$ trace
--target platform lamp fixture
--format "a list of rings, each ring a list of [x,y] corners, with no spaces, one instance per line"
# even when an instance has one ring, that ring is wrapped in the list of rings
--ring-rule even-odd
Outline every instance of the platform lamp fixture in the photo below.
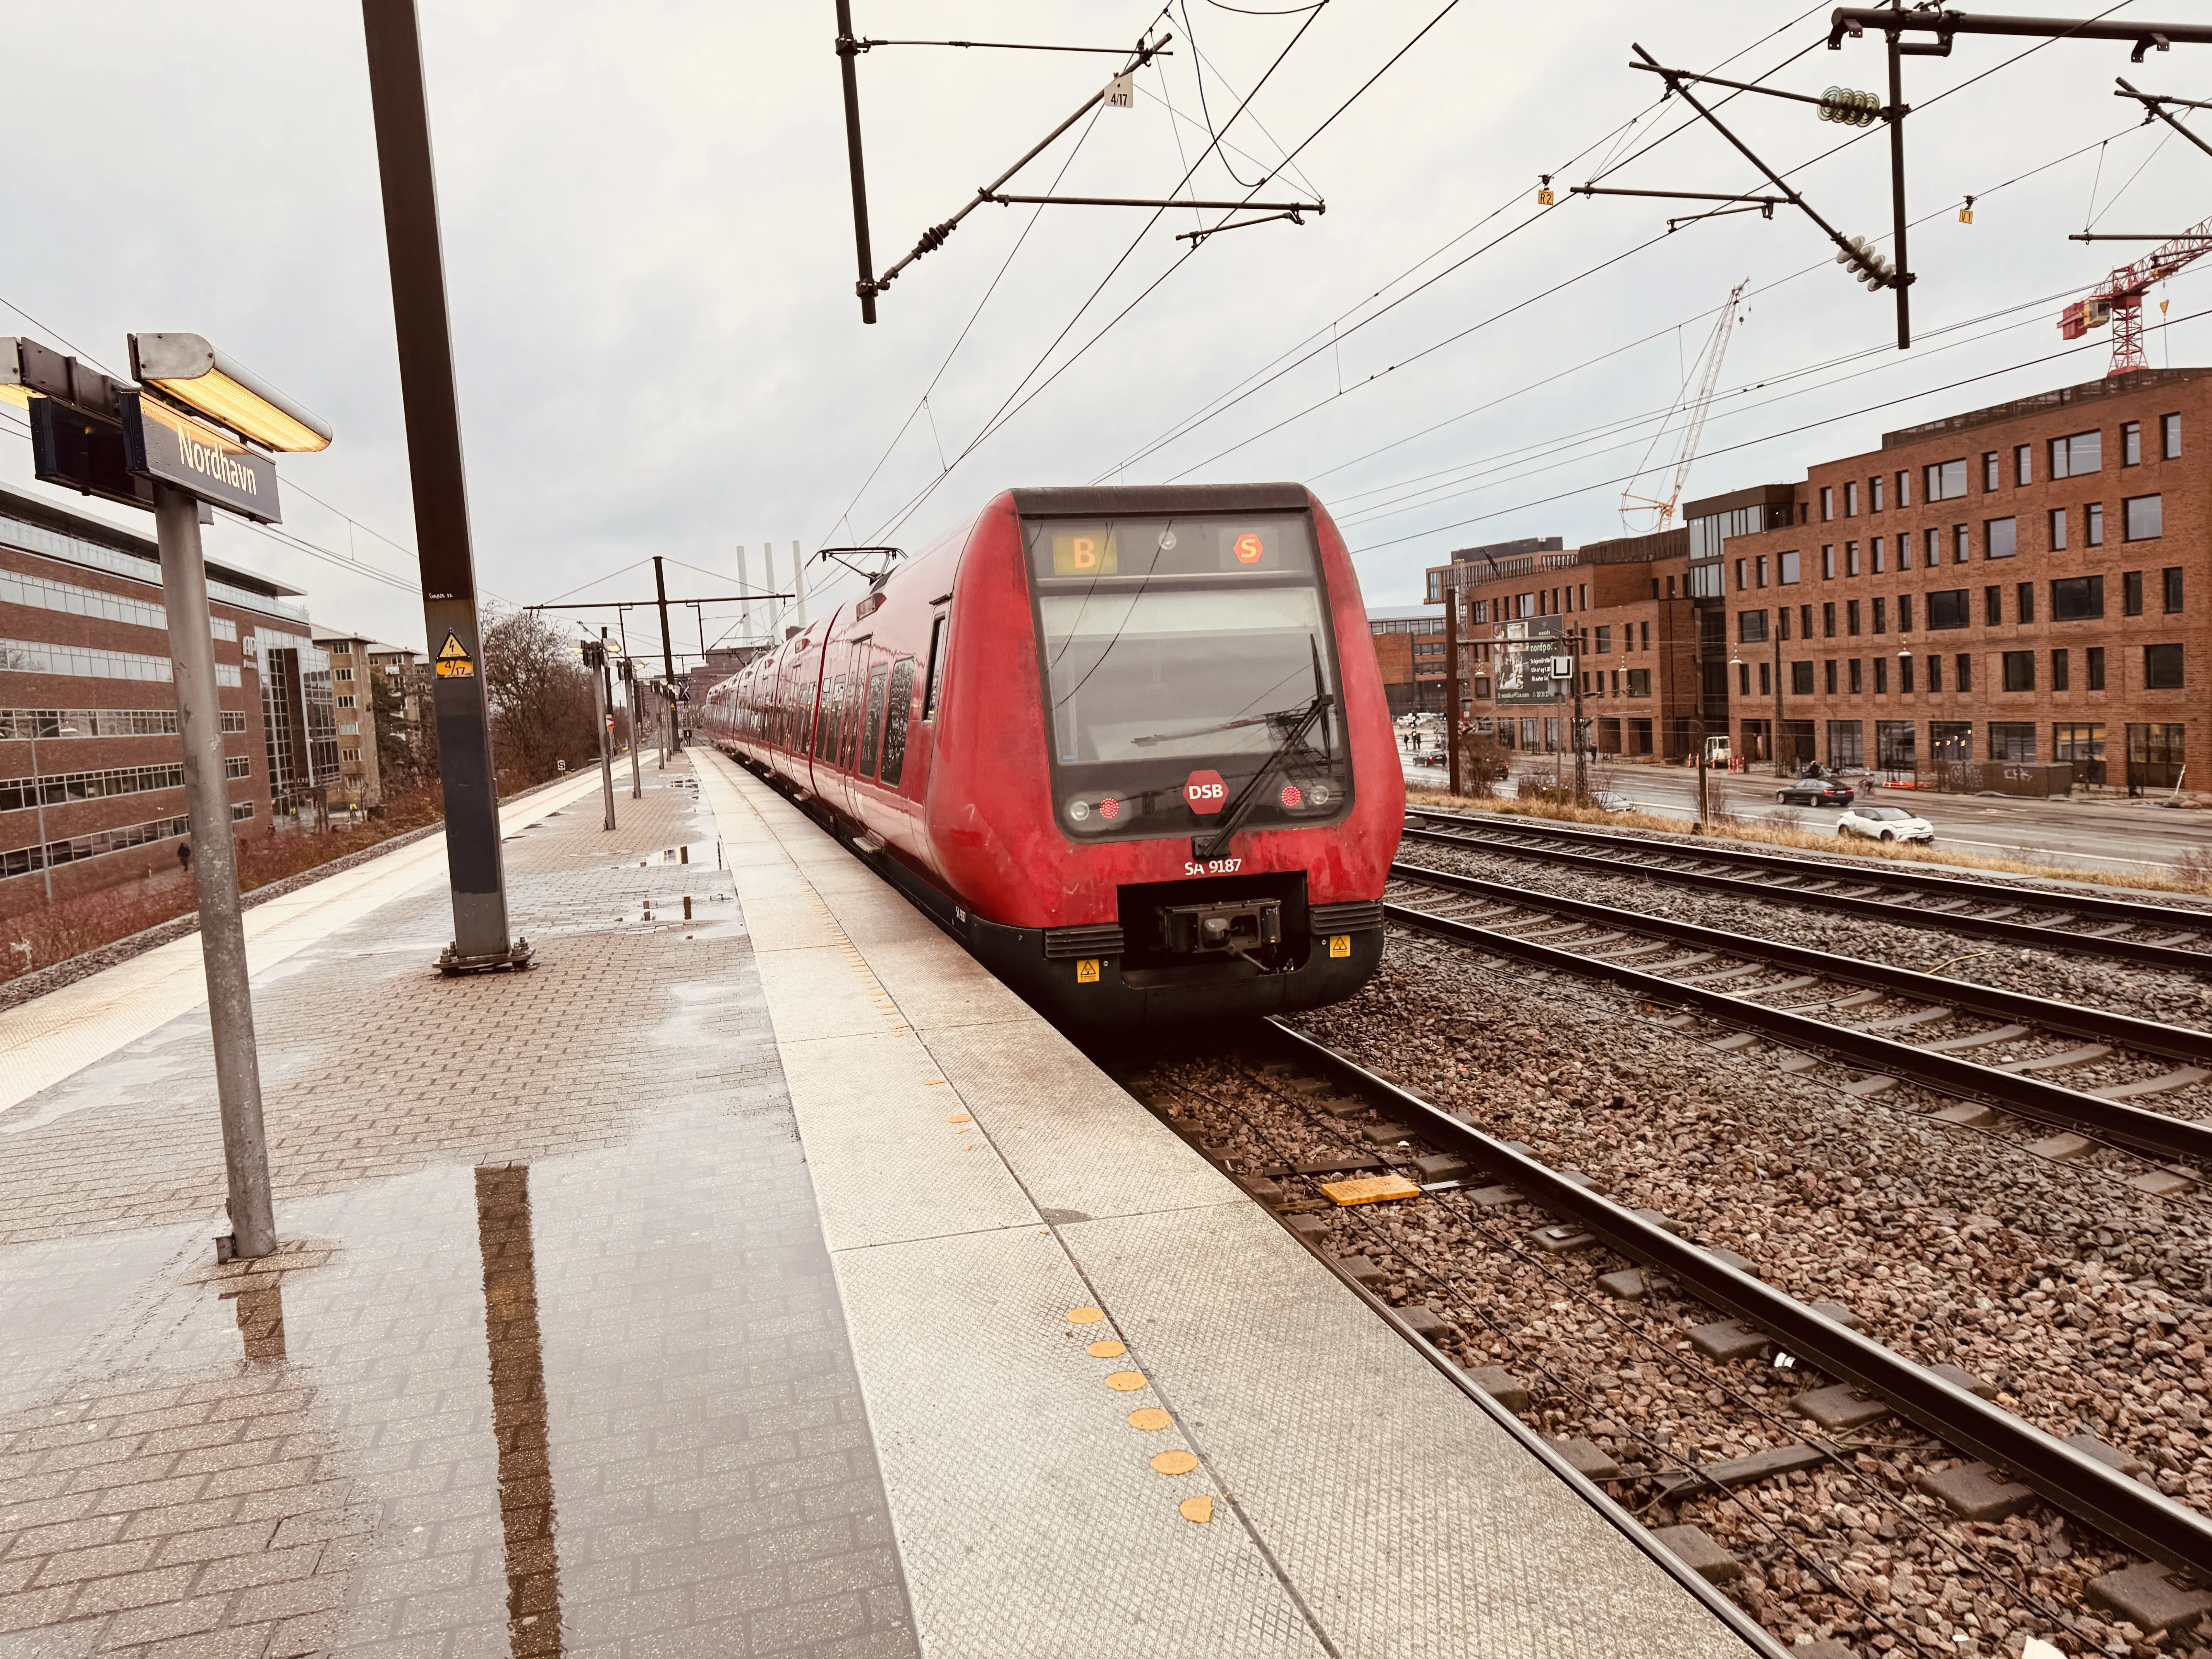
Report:
[[[128,356],[139,386],[118,392],[124,469],[151,485],[173,670],[205,975],[226,1162],[231,1235],[217,1243],[218,1257],[259,1258],[276,1247],[258,1061],[200,527],[206,507],[220,507],[255,522],[280,521],[275,463],[264,451],[319,453],[333,441],[330,425],[192,333],[131,334]]]

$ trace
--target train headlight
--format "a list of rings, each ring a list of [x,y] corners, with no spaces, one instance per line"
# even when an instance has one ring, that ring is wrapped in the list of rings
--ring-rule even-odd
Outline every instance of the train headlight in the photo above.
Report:
[[[1327,805],[1333,798],[1333,793],[1327,783],[1315,783],[1309,791],[1309,799],[1311,805],[1317,808]]]
[[[1070,801],[1066,808],[1067,815],[1072,821],[1079,823],[1086,822],[1091,815],[1091,807],[1085,802],[1078,799]]]

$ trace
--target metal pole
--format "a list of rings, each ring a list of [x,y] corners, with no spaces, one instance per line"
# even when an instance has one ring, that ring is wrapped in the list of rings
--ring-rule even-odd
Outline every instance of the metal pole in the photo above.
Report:
[[[876,323],[874,275],[867,213],[855,62],[860,47],[852,33],[850,0],[837,0],[837,52],[840,57],[859,273],[858,292],[864,325]]]
[[[628,736],[632,778],[632,799],[641,799],[641,782],[640,753],[641,735],[637,714],[638,702],[634,665],[625,653],[623,660],[622,673],[629,728]]]
[[[47,850],[42,782],[40,779],[38,757],[37,716],[34,710],[31,715],[30,741],[32,782],[36,808],[36,830],[40,848],[40,858],[43,872],[46,902],[52,903],[53,896],[51,860]]]
[[[1904,139],[1903,124],[1907,112],[1902,100],[1900,34],[1893,32],[1887,38],[1888,104],[1891,159],[1898,349],[1907,349],[1911,345],[1909,290],[1912,279],[1908,264]],[[1894,6],[1901,10],[1903,0],[1893,0]]]
[[[670,733],[667,746],[681,749],[680,738],[674,730],[674,696],[675,678],[662,556],[653,556],[659,625],[664,653],[664,669],[668,688],[668,714]]]
[[[1788,763],[1784,760],[1782,743],[1784,726],[1784,696],[1782,681],[1782,660],[1780,650],[1780,631],[1778,626],[1773,637],[1774,661],[1773,665],[1775,708],[1774,719],[1773,752],[1777,778],[1789,778]]]
[[[609,718],[609,706],[605,681],[605,649],[604,630],[593,659],[587,665],[593,687],[603,787],[604,817],[603,830],[612,831],[617,828],[611,763],[611,739]]]
[[[1697,821],[1692,833],[1703,833],[1709,813],[1706,726],[1701,712],[1698,722],[1698,765]]]
[[[363,0],[368,64],[378,150],[427,633],[436,674],[433,689],[454,927],[451,958],[469,966],[528,961],[527,948],[511,945],[464,470],[420,42],[414,0]]]
[[[754,615],[751,599],[748,597],[742,601],[740,614],[740,631],[743,642],[748,644],[752,642],[754,632],[753,622]],[[749,594],[750,591],[745,549],[743,544],[738,544],[736,550],[739,591],[741,594]]]
[[[1583,805],[1588,796],[1583,693],[1583,672],[1581,668],[1583,634],[1578,628],[1570,635],[1571,647],[1572,740],[1575,757],[1574,778],[1575,800],[1577,805]]]
[[[1448,568],[1443,574],[1445,581],[1446,714],[1447,793],[1455,798],[1462,793],[1462,773],[1459,728],[1460,715],[1459,589],[1452,579],[1455,573]]]
[[[246,953],[227,781],[214,650],[197,499],[172,486],[157,483],[155,508],[175,686],[185,793],[195,855],[192,859],[227,1173],[232,1255],[255,1259],[270,1254],[276,1245]]]
[[[801,542],[794,538],[792,546],[792,558],[796,622],[802,632],[806,628],[806,586],[804,577],[804,562]]]

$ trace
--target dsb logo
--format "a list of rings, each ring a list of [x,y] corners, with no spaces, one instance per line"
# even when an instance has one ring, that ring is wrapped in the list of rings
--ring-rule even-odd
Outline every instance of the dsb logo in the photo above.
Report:
[[[1225,783],[1218,772],[1210,769],[1193,771],[1187,779],[1183,789],[1184,799],[1194,812],[1202,816],[1210,816],[1221,811],[1225,805]]]

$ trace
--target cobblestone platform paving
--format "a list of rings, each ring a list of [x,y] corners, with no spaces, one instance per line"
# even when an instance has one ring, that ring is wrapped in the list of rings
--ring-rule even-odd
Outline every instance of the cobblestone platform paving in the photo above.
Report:
[[[529,974],[443,981],[428,966],[449,933],[442,872],[262,970],[255,986],[282,1253],[260,1263],[213,1267],[223,1182],[204,1011],[188,1012],[0,1112],[0,1659],[74,1656],[544,1655],[806,1654],[870,1659],[918,1650],[816,1206],[732,885],[687,764],[677,761],[606,835],[592,794],[508,841],[511,906],[541,958]]]

